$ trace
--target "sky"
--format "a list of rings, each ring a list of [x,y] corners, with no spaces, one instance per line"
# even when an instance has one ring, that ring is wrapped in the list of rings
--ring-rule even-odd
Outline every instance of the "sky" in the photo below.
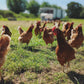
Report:
[[[40,4],[45,1],[52,5],[53,4],[59,6],[64,9],[67,9],[67,4],[73,1],[76,2],[77,2],[83,5],[84,7],[84,0],[35,0]],[[6,3],[6,0],[0,0],[0,10],[8,10]]]

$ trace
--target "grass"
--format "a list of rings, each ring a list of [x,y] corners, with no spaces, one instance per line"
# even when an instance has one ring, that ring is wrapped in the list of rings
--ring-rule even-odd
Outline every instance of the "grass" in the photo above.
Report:
[[[16,18],[17,21],[31,21],[40,20],[40,18],[28,18],[22,17],[20,18]],[[0,18],[0,21],[8,21],[8,18]]]
[[[24,19],[20,18],[17,18],[18,21],[24,21],[22,20],[27,21],[31,21],[40,20],[40,18],[22,18]]]
[[[71,62],[71,70],[68,71],[71,71],[66,74],[62,72],[62,68],[58,61],[57,62],[57,57],[55,53],[55,48],[57,44],[57,42],[58,41],[54,40],[52,48],[50,44],[47,46],[42,38],[42,35],[41,37],[37,36],[36,37],[33,30],[33,36],[28,46],[25,44],[20,44],[18,41],[19,34],[17,30],[18,26],[21,26],[24,31],[26,31],[31,23],[32,22],[33,22],[35,26],[35,20],[40,20],[38,19],[32,19],[34,20],[28,19],[30,20],[20,21],[0,21],[0,27],[1,29],[2,25],[7,25],[12,33],[11,41],[10,46],[11,49],[10,50],[7,55],[7,58],[2,70],[2,74],[4,78],[4,84],[11,84],[15,83],[20,84],[72,84],[77,83],[75,82],[82,84],[82,81],[84,84],[84,80],[82,79],[84,77],[84,65],[83,67],[84,61],[84,45],[81,46],[77,51],[76,55],[76,59],[72,61]],[[84,20],[82,19],[71,19],[68,21],[72,22],[72,20],[75,24],[74,25],[75,28],[78,24],[82,23],[84,28]],[[47,24],[47,26],[51,27],[54,25],[52,24]],[[77,81],[74,78],[73,74],[76,74]],[[79,81],[79,75],[83,75],[82,76]],[[62,24],[61,27],[59,28],[62,28]],[[84,31],[84,29],[82,30]]]

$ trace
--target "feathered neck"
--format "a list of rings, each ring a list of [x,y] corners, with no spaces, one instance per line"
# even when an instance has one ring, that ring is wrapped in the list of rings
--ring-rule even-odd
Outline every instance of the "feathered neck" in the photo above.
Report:
[[[73,24],[71,24],[70,29],[73,29]]]
[[[9,32],[10,30],[9,31],[8,27],[5,27],[5,32]]]
[[[45,27],[46,23],[44,23],[43,28]]]
[[[57,40],[59,48],[60,47],[64,47],[64,46],[66,42],[66,41],[63,35],[59,34],[58,36],[57,34]]]
[[[37,23],[36,28],[39,28],[40,25],[38,24]]]
[[[32,27],[28,27],[30,28],[26,31],[28,32],[32,32],[33,28]]]

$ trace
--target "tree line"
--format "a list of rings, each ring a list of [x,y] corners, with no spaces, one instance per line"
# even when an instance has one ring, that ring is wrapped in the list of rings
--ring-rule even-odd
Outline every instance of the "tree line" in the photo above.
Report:
[[[28,10],[30,13],[36,15],[34,16],[38,16],[38,12],[40,7],[51,7],[54,8],[52,7],[57,8],[62,9],[62,8],[56,5],[51,5],[47,2],[43,2],[41,5],[35,0],[29,0],[29,2],[26,0],[7,0],[7,5],[8,9],[18,14],[21,12],[25,12],[23,11]],[[67,8],[66,12],[68,17],[73,18],[84,18],[84,8],[80,3],[74,2],[69,2],[71,3],[67,4]]]

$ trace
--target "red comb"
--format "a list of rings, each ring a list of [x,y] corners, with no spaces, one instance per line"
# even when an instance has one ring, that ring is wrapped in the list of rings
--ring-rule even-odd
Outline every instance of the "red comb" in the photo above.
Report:
[[[42,29],[39,30],[42,32]]]
[[[5,27],[5,25],[2,26]]]
[[[74,24],[74,22],[73,22],[70,24]]]
[[[69,21],[67,24],[70,25]]]
[[[53,27],[52,30],[53,31],[57,28],[55,27]]]
[[[53,33],[54,36],[58,34],[54,33]]]
[[[40,21],[39,21],[36,23],[40,23]]]
[[[82,27],[82,24],[79,24],[78,27]]]

